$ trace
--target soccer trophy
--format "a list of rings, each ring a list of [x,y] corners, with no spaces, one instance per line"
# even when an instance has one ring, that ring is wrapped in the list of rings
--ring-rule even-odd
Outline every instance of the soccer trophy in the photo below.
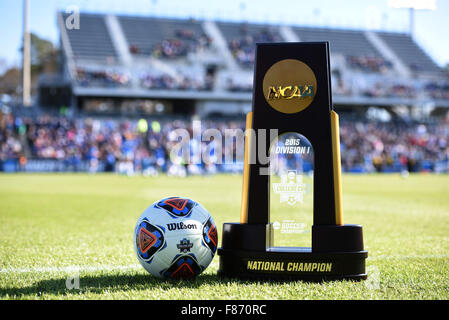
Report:
[[[332,109],[329,56],[329,44],[325,42],[298,43],[273,43],[257,44],[252,111],[246,116],[245,153],[240,223],[225,223],[223,227],[222,247],[217,250],[220,258],[219,274],[227,277],[251,278],[322,280],[345,279],[366,279],[365,262],[367,254],[363,247],[362,226],[343,223],[339,129],[338,115]]]

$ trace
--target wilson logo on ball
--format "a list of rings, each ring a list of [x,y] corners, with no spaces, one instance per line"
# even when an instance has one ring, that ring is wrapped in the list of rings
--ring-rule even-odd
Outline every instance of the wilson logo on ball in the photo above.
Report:
[[[167,227],[169,231],[181,230],[192,229],[197,229],[197,225],[195,224],[185,224],[182,222],[178,223],[171,223],[167,224]]]

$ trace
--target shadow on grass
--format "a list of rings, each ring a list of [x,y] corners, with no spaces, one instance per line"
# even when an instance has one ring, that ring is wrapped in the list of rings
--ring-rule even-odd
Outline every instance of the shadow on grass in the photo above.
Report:
[[[240,281],[220,277],[216,275],[210,275],[204,274],[189,280],[170,280],[158,279],[146,274],[130,274],[86,275],[81,274],[79,278],[79,289],[74,286],[78,283],[72,277],[67,275],[52,279],[41,280],[30,286],[20,287],[0,288],[0,297],[4,297],[8,296],[11,298],[15,297],[20,298],[24,296],[40,296],[44,294],[65,295],[81,295],[87,293],[98,293],[119,291],[138,290],[145,290],[149,288],[167,290],[174,288],[186,288],[195,289],[205,285],[214,285],[231,281]],[[76,288],[68,289],[67,281],[69,286]]]
[[[266,283],[275,284],[291,283],[293,281],[285,280],[272,280],[260,278],[250,278],[242,279],[223,277],[212,274],[203,274],[193,279],[187,280],[181,280],[159,279],[147,274],[107,274],[94,275],[90,274],[86,275],[81,274],[79,278],[79,288],[68,289],[67,284],[72,285],[76,284],[72,276],[66,275],[57,278],[41,280],[36,282],[32,286],[20,287],[0,288],[0,297],[19,298],[27,297],[30,298],[37,298],[45,294],[62,295],[83,295],[87,293],[100,294],[107,292],[125,292],[131,290],[141,290],[143,291],[148,289],[165,290],[185,288],[190,289],[197,289],[203,286],[211,286],[230,283],[237,284],[262,284]],[[309,281],[301,281],[302,282],[309,283]],[[316,281],[310,281],[312,283],[318,282]]]

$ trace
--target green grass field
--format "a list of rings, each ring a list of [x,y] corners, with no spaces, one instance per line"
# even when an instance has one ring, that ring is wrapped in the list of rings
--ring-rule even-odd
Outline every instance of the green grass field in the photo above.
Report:
[[[157,178],[127,177],[112,175],[54,174],[0,175],[0,299],[449,299],[449,175],[411,175],[405,179],[397,175],[343,175],[344,222],[363,224],[365,247],[370,253],[366,264],[370,279],[361,282],[339,281],[321,283],[287,282],[251,282],[217,277],[218,261],[217,255],[207,270],[195,280],[183,281],[161,281],[151,277],[138,263],[133,248],[132,234],[137,218],[148,205],[161,198],[171,195],[186,196],[198,201],[210,211],[218,226],[220,239],[222,223],[239,220],[241,176],[227,176],[195,177],[184,179],[162,176]],[[80,288],[68,290],[65,281],[78,272],[80,276]]]

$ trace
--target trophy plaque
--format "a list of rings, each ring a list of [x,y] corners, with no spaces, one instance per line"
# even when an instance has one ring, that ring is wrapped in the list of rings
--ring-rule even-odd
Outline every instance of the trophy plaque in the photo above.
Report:
[[[242,278],[295,279],[315,281],[341,279],[366,279],[365,262],[367,254],[363,247],[362,226],[343,223],[339,129],[338,116],[332,106],[328,42],[303,42],[299,43],[269,43],[257,44],[252,111],[246,116],[245,153],[240,223],[224,223],[222,237],[222,247],[218,249],[219,260],[219,274],[223,276]]]

